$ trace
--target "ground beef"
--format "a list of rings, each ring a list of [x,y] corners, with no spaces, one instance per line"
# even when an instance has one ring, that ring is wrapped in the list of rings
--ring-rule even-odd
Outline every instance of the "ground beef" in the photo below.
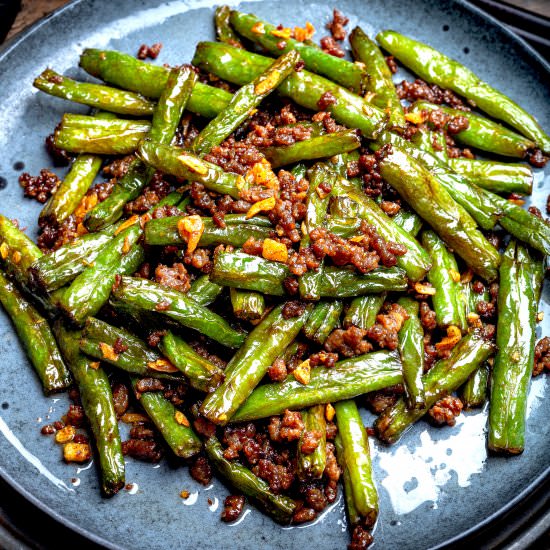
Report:
[[[387,388],[366,394],[365,399],[366,404],[370,411],[375,414],[380,414],[387,408],[394,405],[402,392],[397,391],[402,388],[398,387],[396,388]]]
[[[42,435],[51,435],[57,432],[56,431],[54,427],[55,426],[49,425],[44,425],[41,429],[40,431]]]
[[[125,212],[127,215],[138,214],[142,214],[148,211],[153,207],[170,192],[170,184],[162,179],[158,171],[152,181],[135,200],[128,202],[125,206]]]
[[[124,414],[128,408],[129,404],[129,394],[128,389],[125,385],[121,383],[117,383],[113,388],[112,392],[113,398],[113,402],[116,415],[120,418]]]
[[[308,181],[304,179],[297,179],[289,172],[282,170],[278,173],[279,185],[280,183],[279,195],[274,208],[268,212],[268,216],[279,235],[285,235],[294,243],[299,242],[301,238],[301,234],[297,226],[304,218],[306,211],[306,198],[309,185]]]
[[[388,306],[383,313],[377,315],[375,324],[367,330],[366,335],[368,339],[377,343],[380,348],[386,348],[392,350],[396,349],[398,344],[398,333],[404,322],[409,316],[404,308],[398,304],[395,303]]]
[[[136,385],[136,389],[138,393],[144,393],[154,391],[164,391],[164,383],[159,379],[150,377],[148,378],[143,378],[137,381]]]
[[[290,442],[300,438],[304,430],[304,423],[300,412],[289,411],[289,409],[285,410],[282,418],[277,416],[271,418],[268,428],[269,435],[272,441],[278,442],[285,441]]]
[[[294,318],[303,315],[307,305],[303,302],[295,300],[296,301],[289,301],[284,304],[282,311],[282,315],[284,319]]]
[[[241,495],[230,495],[225,498],[224,503],[224,508],[222,512],[221,517],[222,521],[226,522],[230,522],[234,521],[239,518],[243,510],[245,502],[245,497]]]
[[[389,216],[393,216],[397,214],[400,210],[401,209],[401,205],[397,202],[382,200],[380,204],[380,208]]]
[[[49,155],[53,160],[54,166],[59,167],[67,166],[73,160],[73,155],[65,150],[56,147],[55,143],[54,134],[50,134],[45,140],[45,146],[47,151]]]
[[[183,384],[179,384],[175,385],[173,384],[163,390],[163,397],[171,402],[175,407],[181,407],[184,403],[184,399],[187,392],[187,386]]]
[[[104,175],[113,179],[119,180],[127,173],[132,162],[136,159],[135,155],[131,154],[124,157],[115,159],[104,167],[102,171]]]
[[[294,474],[291,468],[287,468],[284,464],[278,464],[266,459],[260,459],[257,465],[252,468],[253,473],[267,482],[270,488],[274,493],[278,494],[289,489],[294,480]]]
[[[332,368],[338,360],[338,353],[330,353],[325,351],[321,351],[310,356],[310,366],[313,367],[317,366],[322,365],[328,368]]]
[[[370,546],[373,541],[373,537],[370,532],[361,525],[356,525],[353,529],[352,534],[351,541],[348,546],[348,550],[364,550]]]
[[[548,157],[546,157],[540,149],[537,148],[527,153],[526,158],[531,165],[537,168],[543,168],[548,161]]]
[[[329,481],[334,483],[338,482],[341,474],[341,470],[336,459],[335,452],[335,448],[334,444],[329,441],[326,445],[326,464],[324,474]],[[335,435],[334,433],[334,437],[330,437],[328,429],[330,423],[327,423],[327,439],[334,439]]]
[[[322,228],[316,228],[310,231],[311,249],[319,260],[329,256],[334,264],[338,266],[351,265],[361,273],[366,273],[378,267],[380,261],[386,267],[394,266],[397,262],[397,255],[402,255],[406,253],[406,248],[390,241],[386,241],[377,233],[375,228],[362,220],[360,230],[363,238],[359,242],[344,239],[333,234]]]
[[[333,441],[335,438],[338,432],[337,425],[333,422],[328,421],[326,425],[326,436],[327,440]]]
[[[230,137],[220,145],[213,148],[209,154],[205,155],[205,160],[219,166],[228,172],[232,172],[243,175],[255,164],[262,160],[263,156],[254,144],[244,141],[235,141],[234,137]]]
[[[23,187],[25,197],[34,198],[41,203],[45,203],[52,194],[55,193],[61,182],[56,174],[46,169],[42,169],[39,176],[34,177],[26,172],[20,175],[19,180],[20,185]]]
[[[292,519],[292,523],[296,524],[305,523],[313,520],[316,516],[316,511],[311,508],[306,507],[302,507],[294,513]]]
[[[528,211],[533,215],[539,218],[539,219],[543,219],[542,213],[540,209],[538,207],[534,206],[529,206]]]
[[[291,126],[287,125],[279,127],[274,125],[271,119],[263,124],[257,123],[252,123],[249,125],[250,131],[246,138],[246,142],[255,147],[262,148],[273,146],[284,146],[291,145],[297,142],[306,140],[311,138],[312,132],[312,128],[299,123],[293,122]]]
[[[149,426],[145,424],[141,423],[135,423],[130,430],[130,438],[144,441],[151,440],[155,440],[155,431]]]
[[[460,98],[455,95],[452,91],[441,88],[434,84],[429,84],[422,80],[417,79],[413,82],[403,81],[397,87],[397,91],[399,99],[404,99],[408,101],[413,102],[419,99],[430,101],[430,103],[439,104],[445,103],[456,109],[469,111],[469,109]]]
[[[421,323],[424,329],[430,331],[434,330],[437,326],[436,321],[436,316],[435,311],[430,308],[427,302],[424,301],[420,302],[419,310]]]
[[[448,396],[441,399],[430,408],[429,414],[437,425],[441,425],[446,424],[450,426],[454,426],[456,422],[456,417],[459,415],[463,408],[463,404],[459,398],[452,396]]]
[[[392,149],[386,145],[374,153],[362,153],[357,161],[348,162],[348,169],[347,174],[350,178],[359,177],[362,179],[365,193],[372,198],[376,198],[381,195],[386,199],[398,199],[397,195],[391,186],[384,182],[380,174],[379,167],[379,161]]]
[[[190,475],[198,482],[205,486],[210,484],[212,477],[212,471],[209,463],[206,457],[200,455],[195,457],[191,464],[189,468]]]
[[[325,350],[331,353],[336,353],[345,357],[351,357],[367,353],[372,350],[372,344],[363,338],[367,335],[367,331],[354,326],[352,326],[345,330],[341,329],[334,330],[329,336],[324,344]]]
[[[326,36],[320,39],[320,43],[322,51],[330,55],[340,58],[344,57],[345,53],[344,51],[335,39],[331,36]]]
[[[76,427],[81,427],[85,425],[86,419],[82,405],[69,404],[69,409],[66,415],[66,424]]]
[[[162,449],[156,441],[152,440],[131,439],[122,442],[122,450],[123,454],[142,461],[155,463],[160,461],[163,455]]]
[[[337,103],[337,98],[330,92],[328,91],[323,93],[317,103],[317,106],[320,111],[325,111],[328,107]]]
[[[122,354],[128,350],[128,345],[126,345],[121,337],[120,337],[115,340],[113,347],[113,352],[118,355]]]
[[[310,454],[314,452],[317,448],[320,442],[323,435],[320,431],[316,430],[309,431],[305,431],[303,435],[302,443],[300,447],[300,451],[305,454]]]
[[[155,281],[165,287],[174,289],[180,292],[185,293],[189,291],[190,287],[191,278],[183,264],[179,263],[174,263],[171,268],[160,263],[155,270]]]
[[[270,379],[275,382],[282,382],[287,377],[288,373],[287,368],[285,362],[282,358],[277,358],[269,368],[267,373]]]
[[[534,363],[533,376],[537,376],[544,372],[550,372],[550,339],[547,335],[537,343],[535,347],[535,356]]]
[[[493,318],[496,313],[496,304],[494,303],[481,300],[476,305],[477,312],[483,320],[489,320]]]
[[[197,248],[191,253],[186,252],[184,258],[184,263],[193,267],[199,270],[203,273],[208,274],[212,270],[213,264],[211,260],[211,250],[204,248]]]
[[[137,59],[144,60],[148,58],[152,59],[156,59],[160,53],[162,47],[162,43],[155,43],[151,46],[144,44],[142,44],[139,49],[137,55]]]
[[[345,127],[337,124],[335,120],[332,117],[330,112],[325,111],[321,111],[316,113],[312,117],[312,121],[317,122],[322,122],[324,130],[328,134],[343,130],[345,129]]]
[[[195,341],[190,344],[193,348],[195,352],[203,357],[221,369],[225,369],[227,362],[225,361],[215,354],[210,353],[209,349],[199,342]]]
[[[467,117],[461,116],[454,116],[456,117],[451,117],[447,125],[447,131],[451,134],[457,134],[469,128],[469,121]]]
[[[398,67],[396,62],[394,56],[386,56],[385,59],[386,63],[392,74],[396,74],[398,70]]]
[[[206,438],[213,436],[216,432],[216,427],[213,423],[202,417],[198,417],[200,418],[195,419],[193,423],[196,432],[200,434]]]
[[[345,17],[339,10],[333,8],[333,18],[328,24],[327,22],[326,28],[330,31],[332,36],[334,40],[341,41],[345,40],[347,34],[344,27],[349,23],[349,18]]]
[[[154,210],[151,214],[151,219],[159,219],[169,217],[180,216],[184,213],[177,207],[172,205],[162,205]]]

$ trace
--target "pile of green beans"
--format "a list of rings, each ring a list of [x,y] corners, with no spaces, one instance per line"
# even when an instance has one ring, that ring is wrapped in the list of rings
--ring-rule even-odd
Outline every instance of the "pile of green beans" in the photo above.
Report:
[[[278,523],[287,524],[315,516],[317,509],[304,495],[320,486],[335,497],[337,461],[353,540],[374,528],[380,509],[368,434],[389,445],[397,442],[414,423],[460,399],[466,410],[489,405],[488,448],[492,453],[518,454],[525,450],[529,383],[534,367],[538,309],[550,239],[550,226],[536,213],[522,207],[521,195],[531,195],[537,172],[521,160],[537,163],[550,149],[550,138],[532,115],[459,63],[427,45],[390,30],[371,38],[358,26],[349,35],[354,62],[329,54],[311,40],[312,26],[287,28],[222,5],[213,15],[217,42],[198,42],[191,65],[154,65],[117,51],[85,49],[79,65],[100,83],[79,82],[46,68],[33,83],[46,94],[92,108],[89,114],[65,113],[54,132],[53,145],[75,155],[67,173],[40,212],[39,227],[60,237],[47,255],[10,219],[0,213],[0,300],[47,395],[77,386],[90,432],[104,496],[113,496],[125,485],[125,467],[112,380],[126,382],[132,409],[140,421],[147,419],[174,460],[207,459],[216,472]],[[419,101],[403,104],[384,54],[388,53],[425,81],[458,94],[478,110]],[[233,447],[238,424],[262,441],[261,461],[281,442],[292,475],[287,495],[266,476],[249,446]],[[88,193],[106,161],[126,155],[108,198]],[[366,394],[394,397],[367,431],[360,411]],[[451,139],[491,158],[458,158]],[[462,406],[444,419],[451,425]],[[62,232],[76,226],[76,237]],[[272,117],[273,105],[285,108]],[[501,230],[512,236],[499,241]]]

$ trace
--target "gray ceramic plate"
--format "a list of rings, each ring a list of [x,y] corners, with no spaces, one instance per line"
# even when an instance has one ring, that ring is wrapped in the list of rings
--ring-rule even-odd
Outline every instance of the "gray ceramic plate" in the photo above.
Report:
[[[108,501],[101,498],[94,466],[81,469],[64,464],[51,439],[40,435],[40,426],[61,416],[68,406],[65,396],[44,398],[7,318],[0,313],[0,475],[33,502],[66,525],[107,546],[134,548],[195,548],[212,549],[303,548],[312,544],[319,549],[345,548],[348,538],[344,507],[341,498],[312,525],[282,528],[249,506],[236,524],[226,525],[219,521],[220,506],[228,490],[218,481],[205,488],[191,480],[185,468],[173,468],[164,463],[156,467],[129,460],[126,478],[133,488]],[[550,383],[543,377],[533,381],[530,394],[526,452],[514,459],[488,458],[484,441],[486,412],[462,414],[454,428],[430,429],[422,421],[392,449],[373,444],[375,472],[381,501],[375,548],[420,548],[442,545],[504,511],[532,490],[548,472],[550,449],[548,422],[550,414]],[[66,110],[76,109],[70,104],[35,92],[31,81],[46,65],[73,76],[84,76],[76,69],[80,52],[85,46],[114,48],[134,54],[142,43],[164,42],[159,64],[190,61],[196,41],[213,37],[211,0],[109,0],[78,0],[44,20],[4,48],[0,56],[0,175],[6,183],[0,191],[0,212],[18,219],[31,235],[35,233],[38,205],[23,198],[16,179],[23,169],[34,173],[51,164],[43,150],[43,140]],[[390,27],[429,43],[460,60],[536,114],[546,128],[550,129],[549,69],[532,51],[495,23],[463,3],[443,0],[362,0],[270,2],[246,2],[240,6],[273,21],[290,25],[312,21],[321,37],[334,4],[350,18],[350,28],[359,23],[370,33]],[[534,201],[540,206],[545,204],[543,172],[537,172]],[[178,496],[183,488],[192,493],[186,502]]]

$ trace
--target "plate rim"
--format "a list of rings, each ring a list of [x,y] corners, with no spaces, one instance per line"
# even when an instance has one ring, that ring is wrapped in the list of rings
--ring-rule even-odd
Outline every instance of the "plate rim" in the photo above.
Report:
[[[28,501],[56,521],[94,543],[112,550],[124,550],[124,548],[90,531],[71,520],[67,519],[59,512],[38,498],[25,488],[0,465],[0,476],[3,480]],[[465,539],[473,536],[486,530],[491,524],[495,524],[514,507],[519,505],[533,493],[537,486],[550,479],[550,465],[533,480],[507,504],[475,525],[459,534],[431,548],[435,550],[453,547]],[[458,5],[473,13],[486,22],[497,27],[523,50],[529,58],[537,62],[545,73],[550,77],[550,63],[532,46],[523,38],[515,33],[495,17],[467,0],[452,0],[453,4]],[[0,63],[28,37],[37,31],[51,20],[72,9],[77,5],[91,0],[70,0],[68,3],[56,9],[20,31],[0,45]],[[219,2],[211,0],[212,6]]]

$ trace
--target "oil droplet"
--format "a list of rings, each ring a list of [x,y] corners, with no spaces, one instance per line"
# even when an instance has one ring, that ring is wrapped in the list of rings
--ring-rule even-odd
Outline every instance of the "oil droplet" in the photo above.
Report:
[[[80,478],[72,478],[71,480],[71,484],[75,487],[76,487],[80,486],[81,482]]]
[[[40,423],[44,420],[40,417],[39,417],[36,419],[37,423]]]
[[[234,526],[238,525],[243,522],[244,519],[250,514],[252,510],[249,508],[247,508],[235,522],[228,523],[228,526]]]
[[[199,493],[198,491],[193,491],[195,492],[190,493],[189,497],[185,499],[182,499],[182,503],[187,506],[189,506],[193,505],[197,502]]]
[[[137,493],[139,489],[139,487],[137,483],[130,483],[125,486],[128,493],[128,494],[133,495]]]
[[[219,505],[219,501],[217,497],[212,498],[214,499],[208,499],[208,507],[211,512],[215,512],[217,509]]]

